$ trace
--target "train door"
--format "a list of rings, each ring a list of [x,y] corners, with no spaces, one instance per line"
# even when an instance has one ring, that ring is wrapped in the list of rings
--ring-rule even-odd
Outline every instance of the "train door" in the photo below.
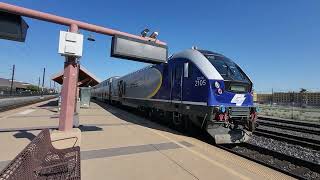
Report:
[[[121,98],[123,98],[125,96],[126,88],[125,89],[126,84],[125,81],[121,80],[120,81],[118,86],[119,96]]]
[[[172,87],[171,93],[171,100],[174,101],[182,101],[182,97],[183,79],[183,64],[177,63],[176,63],[173,69],[171,79],[171,89]]]
[[[112,87],[112,81],[110,78],[110,81],[108,83],[108,88],[109,92],[108,97],[109,102],[111,102],[111,97],[112,93],[111,89],[112,91],[111,85]]]

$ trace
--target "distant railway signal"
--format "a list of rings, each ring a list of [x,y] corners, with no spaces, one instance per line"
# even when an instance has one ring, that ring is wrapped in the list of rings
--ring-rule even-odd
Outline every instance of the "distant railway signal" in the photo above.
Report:
[[[116,35],[112,38],[111,55],[113,57],[115,57],[119,58],[132,60],[137,61],[150,63],[154,64],[165,63],[167,62],[168,54],[167,49],[168,49],[166,45],[158,44],[154,42],[155,40],[150,39],[149,41],[145,41],[125,36],[120,35]]]
[[[29,27],[28,25],[23,19],[20,15],[18,15],[2,11],[0,11],[0,39],[4,39],[22,42],[24,42],[26,37],[28,28]]]

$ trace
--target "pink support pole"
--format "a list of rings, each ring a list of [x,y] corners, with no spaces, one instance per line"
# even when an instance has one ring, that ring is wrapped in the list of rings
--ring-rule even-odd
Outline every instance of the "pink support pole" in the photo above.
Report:
[[[73,125],[73,121],[75,106],[75,99],[77,86],[78,76],[78,66],[77,59],[76,57],[68,56],[66,58],[64,70],[62,91],[61,92],[61,108],[59,120],[59,130],[62,131],[67,131],[72,129]],[[73,23],[70,27],[70,32],[78,33],[78,26],[74,24]]]

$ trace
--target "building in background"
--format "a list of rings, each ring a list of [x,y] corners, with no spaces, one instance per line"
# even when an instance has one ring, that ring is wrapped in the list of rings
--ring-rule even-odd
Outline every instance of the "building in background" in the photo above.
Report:
[[[29,83],[18,81],[13,81],[13,83],[11,83],[11,81],[11,79],[0,78],[0,98],[4,98],[14,96],[30,96],[44,94],[52,94],[56,93],[56,89],[54,88],[48,89],[50,88],[43,88],[43,91],[41,87]],[[11,85],[12,84],[12,92],[11,89]]]
[[[285,105],[304,106],[320,106],[320,92],[309,92],[305,91],[295,92],[291,91],[293,92],[284,92],[264,93],[256,93],[256,97],[254,94],[254,101],[258,103],[265,104],[272,104]]]
[[[24,91],[28,89],[28,87],[32,84],[28,83],[15,81],[13,81],[12,88],[13,86],[13,91]],[[11,79],[8,79],[0,78],[0,91],[10,91],[11,85]]]

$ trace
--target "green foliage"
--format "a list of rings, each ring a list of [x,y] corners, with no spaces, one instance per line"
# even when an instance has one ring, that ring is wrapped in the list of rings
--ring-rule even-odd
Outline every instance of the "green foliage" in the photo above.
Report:
[[[27,88],[27,90],[34,91],[38,91],[38,86],[32,85],[28,85]]]

